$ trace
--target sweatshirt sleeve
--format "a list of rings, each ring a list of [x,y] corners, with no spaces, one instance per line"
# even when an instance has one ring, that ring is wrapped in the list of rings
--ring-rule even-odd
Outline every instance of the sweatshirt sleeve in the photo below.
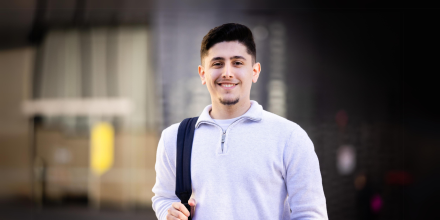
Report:
[[[319,166],[319,162],[312,142],[304,130],[298,126],[292,133],[288,142],[285,146],[286,147],[283,155],[285,170],[285,178],[288,195],[288,202],[291,210],[290,219],[294,220],[305,219],[328,219],[327,213],[325,196],[323,191],[322,180]]]
[[[158,145],[157,151],[155,168],[156,172],[156,182],[152,190],[155,195],[153,196],[152,201],[153,205],[152,205],[158,219],[161,220],[166,220],[167,211],[173,202],[181,202],[175,194],[175,183],[176,179],[175,172],[175,167],[168,156],[166,149],[165,143],[165,131],[163,131]]]

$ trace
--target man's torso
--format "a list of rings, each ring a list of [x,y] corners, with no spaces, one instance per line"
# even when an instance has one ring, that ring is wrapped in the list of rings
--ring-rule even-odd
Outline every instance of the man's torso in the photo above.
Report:
[[[193,195],[197,202],[197,212],[195,220],[204,216],[210,216],[213,211],[220,212],[217,219],[273,219],[275,215],[282,219],[288,208],[286,201],[287,193],[284,177],[285,171],[283,156],[284,148],[294,129],[300,129],[298,125],[285,119],[265,111],[261,121],[254,121],[244,118],[239,119],[231,124],[226,131],[225,140],[222,148],[222,139],[223,131],[220,126],[212,123],[203,123],[195,130],[191,161],[191,172]],[[170,152],[170,157],[175,168],[175,140],[166,143],[167,152]],[[170,127],[169,135],[176,137],[178,124]],[[270,216],[261,216],[261,213],[270,213]]]

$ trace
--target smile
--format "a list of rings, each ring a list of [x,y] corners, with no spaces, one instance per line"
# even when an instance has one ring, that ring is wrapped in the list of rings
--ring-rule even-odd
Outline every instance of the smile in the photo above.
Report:
[[[237,83],[238,84],[228,83],[219,83],[218,86],[219,84],[222,88],[227,89],[232,89],[233,88],[237,85],[239,84]]]

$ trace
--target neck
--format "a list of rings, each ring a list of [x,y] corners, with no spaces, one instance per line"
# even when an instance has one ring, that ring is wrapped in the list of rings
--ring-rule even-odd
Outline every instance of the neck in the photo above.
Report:
[[[216,100],[212,102],[212,108],[210,114],[211,118],[216,119],[229,119],[238,117],[242,115],[248,111],[251,106],[250,98],[245,100],[241,100],[237,103],[234,105],[225,105],[221,104],[219,100]]]

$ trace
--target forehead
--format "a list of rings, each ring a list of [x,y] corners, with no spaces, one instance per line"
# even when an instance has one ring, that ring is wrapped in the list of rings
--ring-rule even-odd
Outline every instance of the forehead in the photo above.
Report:
[[[250,59],[251,55],[247,52],[247,47],[237,41],[231,41],[229,42],[221,42],[216,44],[209,49],[206,58],[210,59],[214,57],[222,57],[226,59],[230,57],[237,56],[241,56],[247,58],[245,59]]]

